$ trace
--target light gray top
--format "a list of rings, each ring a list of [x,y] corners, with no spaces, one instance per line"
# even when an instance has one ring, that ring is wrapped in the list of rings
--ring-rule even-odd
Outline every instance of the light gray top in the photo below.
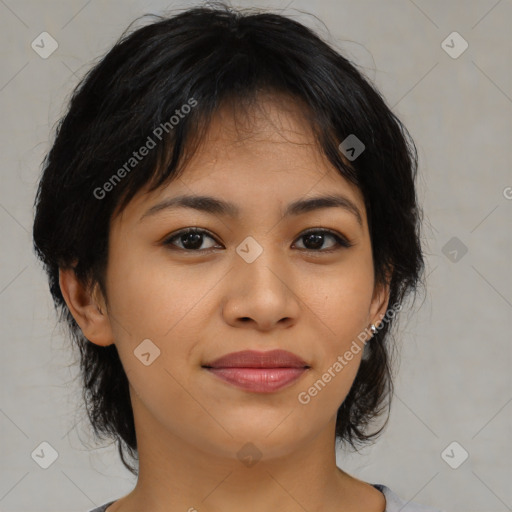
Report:
[[[383,493],[386,499],[386,507],[385,512],[442,512],[442,510],[412,502],[411,501],[407,502],[396,495],[393,491],[383,484],[370,484]],[[105,512],[106,508],[116,501],[114,500],[88,511],[89,512]]]

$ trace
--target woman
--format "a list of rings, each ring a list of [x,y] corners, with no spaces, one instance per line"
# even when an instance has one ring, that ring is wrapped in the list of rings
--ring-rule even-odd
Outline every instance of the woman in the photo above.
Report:
[[[405,297],[418,286],[423,270],[415,187],[417,155],[407,132],[376,91],[353,65],[303,25],[278,14],[237,12],[223,5],[190,9],[170,18],[161,18],[123,37],[84,79],[75,92],[45,163],[36,201],[34,244],[48,274],[51,293],[80,351],[84,394],[94,432],[115,438],[123,462],[139,479],[130,494],[93,510],[97,512],[204,510],[366,512],[432,510],[400,499],[387,485],[362,482],[336,466],[335,443],[356,447],[375,438],[385,425],[372,432],[369,425],[388,407],[392,390],[389,331]],[[138,461],[138,468],[127,463],[126,453]]]

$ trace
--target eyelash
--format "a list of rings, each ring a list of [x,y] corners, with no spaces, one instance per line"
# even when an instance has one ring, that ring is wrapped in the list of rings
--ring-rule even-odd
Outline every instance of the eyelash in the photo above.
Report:
[[[325,250],[305,249],[299,249],[302,251],[317,253],[332,253],[343,248],[349,248],[354,245],[344,237],[334,231],[323,228],[312,228],[302,233],[298,238],[299,239],[312,234],[320,234],[332,236],[336,241],[338,247]],[[181,248],[173,245],[172,241],[184,235],[191,234],[201,234],[206,235],[214,240],[218,243],[212,235],[206,230],[198,228],[186,228],[179,231],[166,238],[163,243],[167,246],[174,246],[173,249],[189,252],[201,253],[210,252],[216,248],[202,249],[198,250]]]

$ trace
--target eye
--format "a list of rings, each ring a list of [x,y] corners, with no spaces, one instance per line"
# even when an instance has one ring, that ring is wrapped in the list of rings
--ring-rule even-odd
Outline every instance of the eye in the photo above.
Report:
[[[330,230],[322,229],[312,229],[301,235],[298,239],[304,239],[309,247],[305,247],[304,250],[308,250],[318,252],[332,252],[336,250],[340,247],[350,248],[353,244],[348,241],[348,240],[337,233]],[[330,238],[335,240],[334,248],[330,248],[318,251],[318,249],[323,246],[326,238]]]
[[[318,252],[332,252],[342,247],[348,248],[354,245],[345,238],[339,234],[330,230],[316,228],[303,233],[298,239],[305,239],[305,247],[299,249],[304,250]],[[169,237],[164,241],[164,245],[176,247],[181,250],[198,252],[205,251],[215,248],[215,245],[207,247],[202,247],[205,237],[215,241],[215,240],[207,231],[197,228],[186,228],[176,233]],[[329,238],[335,242],[330,248],[319,250]]]
[[[210,249],[214,247],[201,248],[203,242],[203,238],[206,237],[214,241],[214,238],[208,234],[208,232],[204,230],[196,228],[187,228],[182,230],[165,240],[163,244],[171,246],[174,245],[174,240],[178,240],[182,245],[177,247],[180,249],[200,252],[201,251]]]

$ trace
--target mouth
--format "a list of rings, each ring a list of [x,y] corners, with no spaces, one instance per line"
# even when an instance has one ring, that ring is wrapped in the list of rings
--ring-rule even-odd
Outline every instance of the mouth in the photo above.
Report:
[[[271,393],[288,386],[299,379],[311,367],[296,355],[290,352],[282,350],[273,350],[268,352],[246,351],[231,353],[202,366],[208,371],[225,382],[248,391],[262,393]]]

